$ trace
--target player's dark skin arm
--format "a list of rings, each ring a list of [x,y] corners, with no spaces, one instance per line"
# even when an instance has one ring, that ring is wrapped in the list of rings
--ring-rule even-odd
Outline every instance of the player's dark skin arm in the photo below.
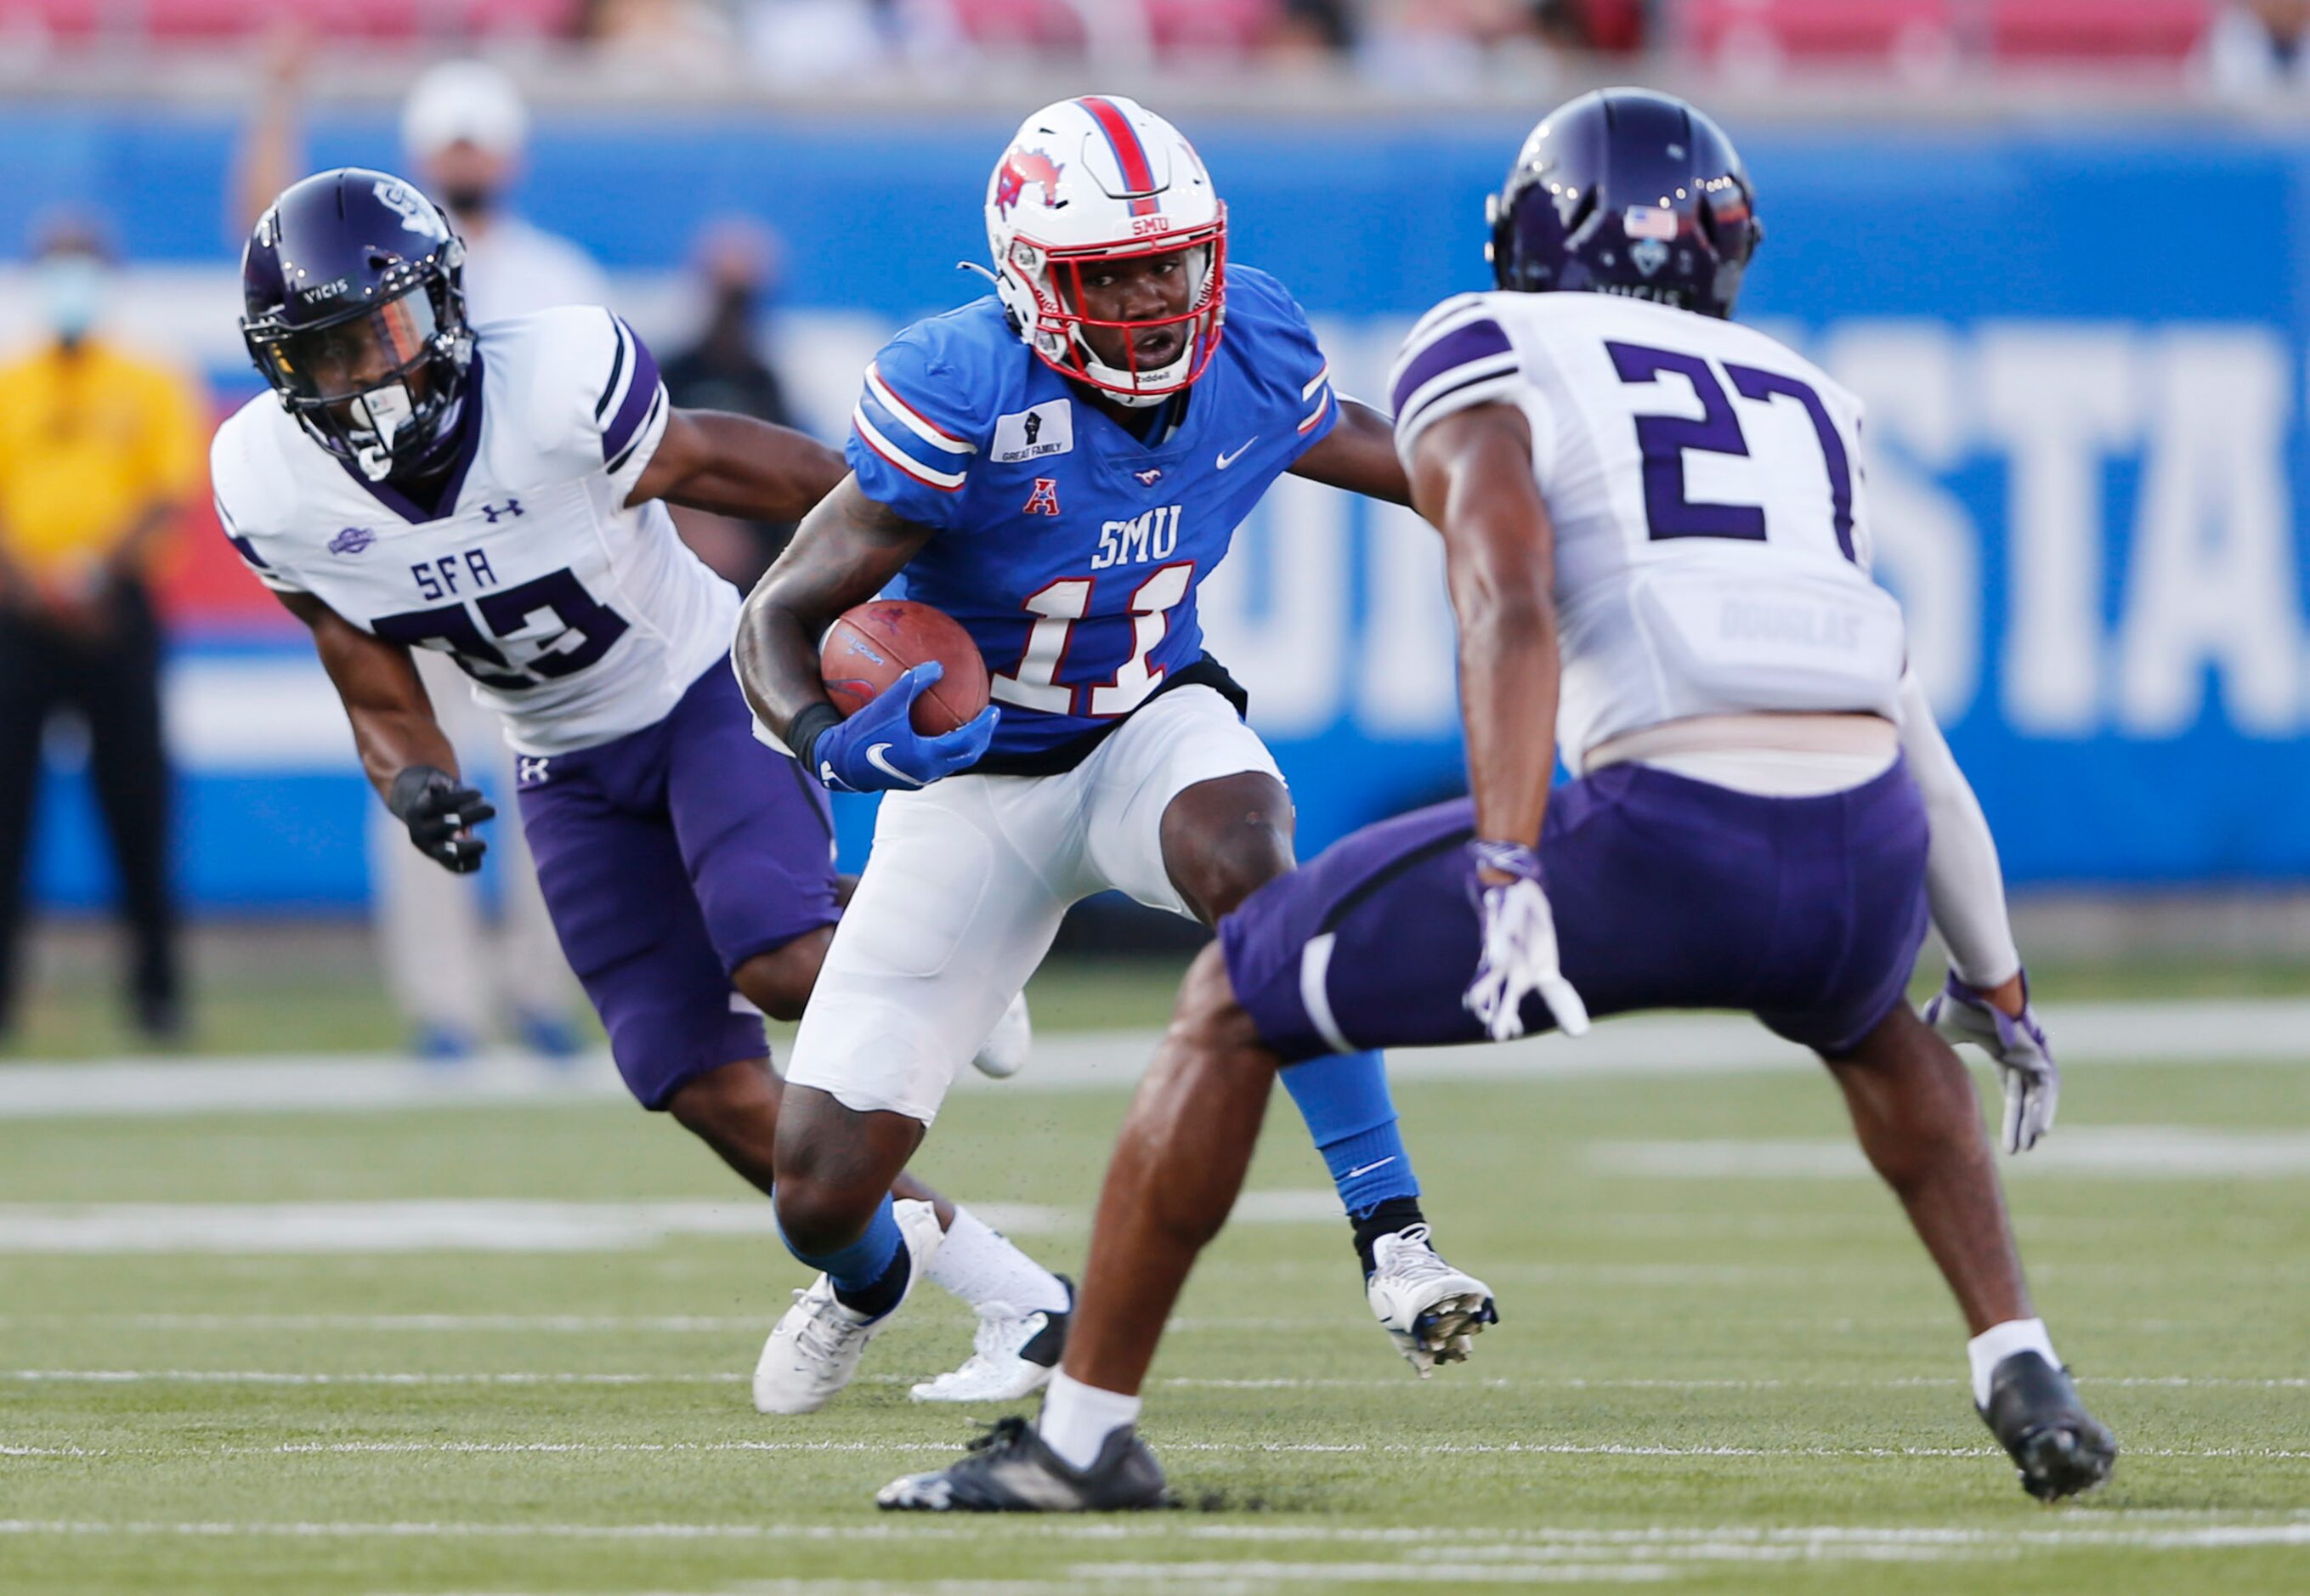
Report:
[[[311,632],[318,655],[345,709],[365,773],[381,798],[388,794],[397,774],[413,765],[430,766],[455,776],[459,774],[456,752],[437,722],[430,698],[405,646],[382,639],[354,627],[321,600],[307,594],[279,593],[276,596]]]
[[[854,477],[844,473],[828,494],[803,516],[792,540],[744,602],[734,649],[739,681],[754,713],[773,733],[784,738],[799,713],[814,705],[828,705],[818,662],[818,641],[827,626],[845,611],[873,597],[911,560],[934,533],[866,496]]]
[[[1411,472],[1416,508],[1440,530],[1446,546],[1448,585],[1459,637],[1460,693],[1478,835],[1536,846],[1553,774],[1560,666],[1553,598],[1553,530],[1533,475],[1529,428],[1521,412],[1509,406],[1488,403],[1444,418],[1422,431],[1415,446]]]
[[[1308,450],[1290,468],[1290,473],[1363,496],[1401,505],[1413,504],[1411,486],[1396,451],[1392,419],[1359,401],[1339,397],[1340,415],[1330,434]]]
[[[845,477],[841,455],[802,433],[742,415],[713,411],[673,409],[660,443],[626,502],[632,507],[655,499],[737,518],[779,524],[799,520]]]

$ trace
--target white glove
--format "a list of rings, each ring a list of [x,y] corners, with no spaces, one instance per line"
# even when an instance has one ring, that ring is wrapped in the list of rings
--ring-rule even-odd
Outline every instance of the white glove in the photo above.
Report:
[[[2026,972],[2022,975],[2024,1007],[2019,1018],[2009,1016],[1988,1002],[1984,993],[1961,982],[1952,971],[1942,992],[1930,1002],[1923,1017],[1950,1044],[1971,1042],[1987,1053],[1998,1066],[2004,1097],[2003,1146],[2010,1155],[2032,1148],[2054,1126],[2061,1079],[2045,1034],[2028,1002]]]
[[[1479,968],[1463,998],[1463,1005],[1485,1026],[1493,1041],[1507,1041],[1524,1034],[1520,1005],[1526,994],[1541,994],[1564,1035],[1576,1037],[1585,1033],[1590,1021],[1584,1002],[1559,970],[1558,943],[1536,850],[1523,845],[1480,840],[1471,843],[1471,892],[1481,914],[1482,945]],[[1480,872],[1484,867],[1515,878],[1499,885],[1485,881]]]

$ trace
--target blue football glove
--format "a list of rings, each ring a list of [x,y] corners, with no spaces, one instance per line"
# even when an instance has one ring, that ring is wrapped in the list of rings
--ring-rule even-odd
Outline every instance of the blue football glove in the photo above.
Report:
[[[944,734],[927,738],[914,729],[909,716],[914,701],[943,676],[943,666],[934,661],[912,667],[857,712],[821,731],[807,751],[807,762],[824,785],[834,791],[855,793],[914,790],[971,767],[986,753],[999,719],[1000,709],[992,704],[968,723]]]

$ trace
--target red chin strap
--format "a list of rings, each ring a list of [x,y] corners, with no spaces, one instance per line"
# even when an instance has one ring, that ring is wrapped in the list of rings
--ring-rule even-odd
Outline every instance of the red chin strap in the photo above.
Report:
[[[1184,235],[1161,236],[1130,246],[1060,252],[1035,247],[1044,254],[1046,284],[1038,284],[1038,333],[1056,336],[1063,352],[1056,358],[1046,351],[1039,337],[1031,345],[1045,363],[1072,379],[1103,391],[1134,397],[1163,395],[1185,390],[1201,377],[1221,341],[1225,297],[1225,222],[1223,215],[1206,228]],[[1187,252],[1205,247],[1210,249],[1209,265],[1193,306],[1179,315],[1128,321],[1089,317],[1074,308],[1083,304],[1082,271],[1089,265]],[[1155,386],[1144,384],[1135,335],[1163,327],[1181,327],[1185,336],[1186,366],[1181,377]],[[1094,373],[1085,333],[1092,329],[1121,332],[1123,363],[1103,363],[1107,370],[1125,372],[1128,380],[1120,383]]]

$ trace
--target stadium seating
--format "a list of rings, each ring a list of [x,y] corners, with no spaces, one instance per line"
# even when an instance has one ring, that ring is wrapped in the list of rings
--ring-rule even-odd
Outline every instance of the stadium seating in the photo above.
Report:
[[[2210,0],[1985,0],[1984,42],[1992,53],[2002,57],[2028,59],[2180,58],[2192,51],[2205,33],[2213,7]]]
[[[1801,60],[1882,59],[1902,50],[1944,41],[1955,34],[1959,0],[1683,0],[1677,31],[1688,49],[1705,57],[1762,50]]]
[[[369,39],[433,38],[447,39],[567,35],[575,23],[582,0],[412,0],[380,4],[372,0],[0,0],[0,32],[34,30],[65,40],[148,37],[161,43],[227,39],[264,30],[293,13],[326,36]]]
[[[2063,58],[2086,60],[2173,59],[2186,56],[2205,34],[2213,0],[1680,0],[1673,36],[1703,58],[1761,50],[1801,61],[1863,61],[1950,41],[1971,53],[2026,62]]]

